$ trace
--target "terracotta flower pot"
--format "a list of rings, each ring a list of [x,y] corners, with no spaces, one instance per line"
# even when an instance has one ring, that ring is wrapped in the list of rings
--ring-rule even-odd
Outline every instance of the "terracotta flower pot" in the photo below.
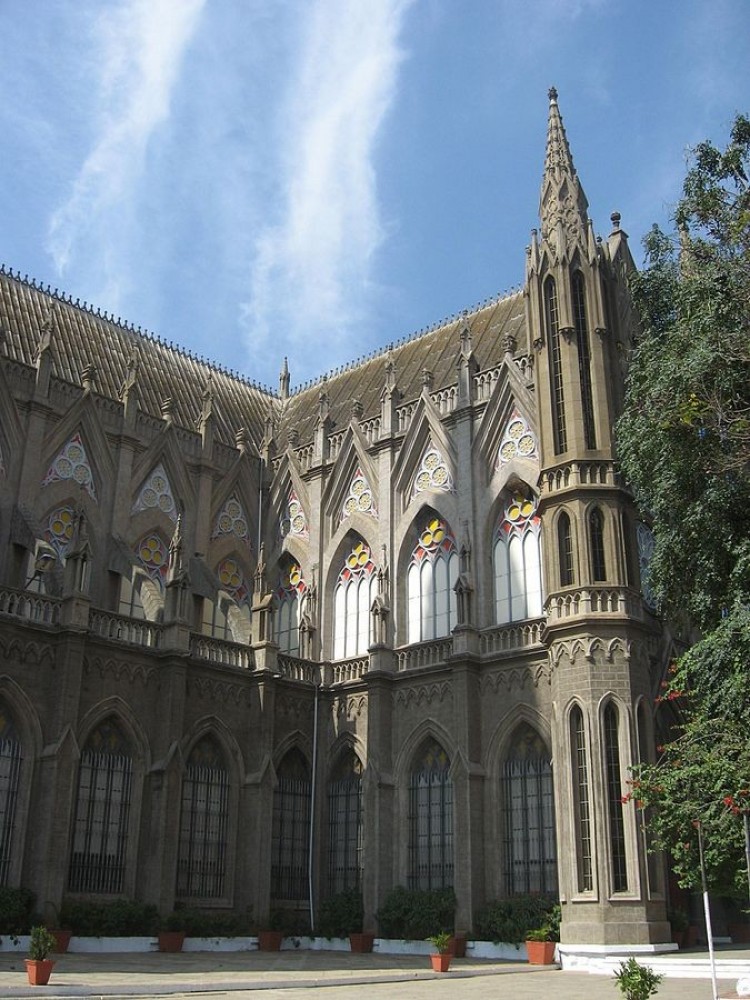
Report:
[[[72,931],[68,929],[52,929],[51,932],[56,941],[55,951],[58,953],[63,953],[67,952],[72,934]]]
[[[349,937],[350,945],[350,949],[352,953],[368,953],[372,952],[374,940],[374,934],[370,933],[350,933]]]
[[[283,931],[276,931],[268,930],[266,931],[259,931],[258,936],[258,949],[264,951],[279,951],[283,938]]]
[[[466,954],[467,937],[466,933],[456,932],[451,938],[449,942],[449,950],[450,954],[457,958],[464,958]]]
[[[547,965],[554,964],[554,956],[556,944],[552,941],[528,941],[527,939],[526,943],[527,956],[529,964],[542,965]]]
[[[179,930],[167,930],[158,932],[158,946],[160,952],[181,952],[187,932]]]
[[[28,980],[31,985],[47,985],[49,980],[54,963],[54,961],[49,959],[39,960],[29,959],[25,959],[25,963],[27,971]]]
[[[434,953],[430,955],[433,971],[444,973],[444,972],[448,972],[452,957],[451,953]]]

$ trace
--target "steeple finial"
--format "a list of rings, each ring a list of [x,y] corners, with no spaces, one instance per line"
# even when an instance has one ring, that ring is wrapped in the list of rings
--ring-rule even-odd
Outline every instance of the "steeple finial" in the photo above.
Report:
[[[290,380],[290,376],[287,357],[285,355],[279,378],[279,394],[281,398],[285,400],[289,397]]]
[[[578,242],[585,246],[588,223],[588,203],[578,178],[557,101],[557,90],[553,86],[548,90],[549,102],[549,115],[545,161],[540,200],[541,239],[551,242],[559,253],[564,249],[558,245],[561,237],[569,242]]]

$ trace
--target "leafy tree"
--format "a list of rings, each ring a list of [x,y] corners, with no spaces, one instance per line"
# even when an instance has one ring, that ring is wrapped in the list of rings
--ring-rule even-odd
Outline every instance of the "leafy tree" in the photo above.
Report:
[[[670,851],[681,883],[693,886],[699,884],[695,821],[702,823],[708,873],[715,888],[739,890],[747,886],[742,820],[750,807],[750,751],[746,745],[750,710],[750,190],[747,183],[750,158],[750,119],[738,115],[724,151],[705,141],[696,148],[675,214],[676,235],[671,238],[655,227],[646,239],[647,267],[633,279],[633,291],[642,319],[642,331],[629,374],[626,409],[616,428],[622,466],[640,507],[652,519],[655,545],[648,581],[667,616],[694,624],[703,636],[676,664],[662,696],[678,703],[685,724],[663,749],[658,764],[637,768],[631,794],[647,809],[648,825],[655,846]]]

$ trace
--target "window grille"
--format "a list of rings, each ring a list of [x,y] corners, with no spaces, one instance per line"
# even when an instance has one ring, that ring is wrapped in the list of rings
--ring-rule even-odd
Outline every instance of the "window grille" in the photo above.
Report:
[[[604,522],[602,513],[599,508],[594,508],[589,515],[589,531],[591,551],[592,577],[594,581],[606,581],[606,569],[604,543]]]
[[[505,884],[507,895],[533,893],[557,893],[557,864],[552,771],[549,752],[538,734],[528,726],[523,726],[516,736],[509,755],[504,763],[501,781],[501,800],[503,804],[505,835]]]
[[[609,815],[612,886],[614,891],[626,891],[628,887],[622,795],[622,789],[618,734],[618,712],[613,704],[609,703],[604,710],[604,740],[608,809]]]
[[[448,636],[457,623],[457,606],[454,588],[458,574],[458,555],[454,538],[448,524],[439,518],[433,516],[428,519],[420,533],[419,538],[412,555],[407,575],[408,642],[413,643]]]
[[[540,547],[541,521],[536,512],[536,499],[522,496],[513,496],[507,504],[496,528],[493,553],[494,559],[496,624],[502,624],[542,615],[542,604],[541,554]]]
[[[408,888],[421,890],[445,888],[453,886],[452,784],[448,775],[450,761],[444,750],[435,742],[430,742],[423,749],[410,779],[409,828],[409,865]]]
[[[81,755],[68,885],[70,892],[121,893],[124,886],[132,777],[132,759],[128,744],[114,720],[106,720],[90,737]]]
[[[574,577],[573,570],[573,555],[571,525],[569,517],[564,511],[558,520],[558,542],[560,586],[572,586]]]
[[[225,892],[227,853],[228,800],[229,786],[228,776],[221,751],[213,739],[205,737],[193,748],[187,762],[182,785],[182,801],[178,855],[176,892],[178,897],[213,899],[224,897]]]
[[[7,885],[11,866],[16,808],[22,759],[20,742],[13,722],[4,705],[0,705],[0,885]]]
[[[331,895],[360,886],[362,874],[362,764],[352,751],[344,756],[335,772],[329,785],[328,798],[329,829],[328,890]]]
[[[578,351],[579,374],[584,431],[586,447],[592,449],[596,448],[595,425],[591,376],[591,365],[589,337],[586,314],[585,283],[581,273],[577,270],[572,277],[572,290],[573,308]]]
[[[576,707],[571,711],[570,722],[572,753],[574,806],[577,847],[578,891],[591,891],[593,886],[592,839],[587,752],[583,715],[580,708]]]
[[[306,761],[298,750],[291,750],[280,763],[274,797],[272,843],[271,896],[276,900],[298,900],[307,898],[308,884],[310,782],[310,772]]]
[[[549,366],[552,409],[554,450],[557,455],[567,450],[567,439],[560,340],[558,303],[555,280],[549,277],[544,286],[544,298],[549,347]]]

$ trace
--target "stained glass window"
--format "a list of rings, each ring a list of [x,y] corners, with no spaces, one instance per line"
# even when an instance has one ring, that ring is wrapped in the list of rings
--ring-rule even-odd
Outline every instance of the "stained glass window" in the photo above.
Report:
[[[428,491],[449,491],[453,490],[453,484],[447,464],[439,450],[431,446],[425,453],[419,468],[415,477],[413,495]]]
[[[356,512],[363,513],[377,518],[377,511],[372,490],[362,470],[358,468],[350,484],[349,491],[342,508],[341,519],[342,521]]]
[[[298,655],[300,647],[300,637],[299,633],[301,602],[306,590],[306,586],[300,565],[295,561],[290,561],[282,570],[281,576],[276,590],[277,612],[275,619],[276,629],[276,641],[281,651],[293,655]]]
[[[374,565],[368,544],[358,539],[354,544],[339,575],[334,594],[334,644],[333,659],[366,654],[370,643],[370,609],[376,594],[377,582]]]
[[[143,510],[160,510],[176,522],[177,517],[177,510],[171,486],[166,472],[162,464],[158,464],[153,470],[143,485],[133,506],[132,512],[136,513]]]
[[[453,880],[452,782],[449,777],[450,760],[446,752],[437,742],[430,740],[418,751],[410,777],[409,822],[409,858],[408,887],[412,889],[429,890],[452,887]]]
[[[515,408],[508,420],[498,451],[497,466],[503,465],[516,457],[527,458],[537,458],[538,454],[536,437],[525,419]]]
[[[242,504],[234,493],[226,502],[222,508],[216,520],[213,537],[215,538],[231,534],[239,538],[249,547],[251,543],[248,520]]]
[[[166,583],[168,568],[168,547],[157,532],[149,532],[138,543],[135,550],[138,563],[145,571],[149,578],[158,584],[161,589]]]
[[[541,520],[537,513],[536,497],[516,494],[506,503],[496,529],[493,549],[494,565],[496,624],[502,624],[542,615],[541,527]]]
[[[92,499],[96,501],[96,492],[92,470],[89,461],[80,433],[75,433],[61,450],[50,466],[41,485],[46,486],[55,481],[66,481],[70,480],[82,487]]]
[[[292,535],[307,539],[309,533],[306,515],[302,504],[294,490],[291,489],[280,524],[280,533],[283,538],[288,535]]]
[[[438,517],[430,515],[420,532],[418,541],[413,551],[407,573],[408,643],[414,643],[449,635],[457,622],[456,596],[454,588],[458,575],[458,556],[454,538],[448,524]]]

